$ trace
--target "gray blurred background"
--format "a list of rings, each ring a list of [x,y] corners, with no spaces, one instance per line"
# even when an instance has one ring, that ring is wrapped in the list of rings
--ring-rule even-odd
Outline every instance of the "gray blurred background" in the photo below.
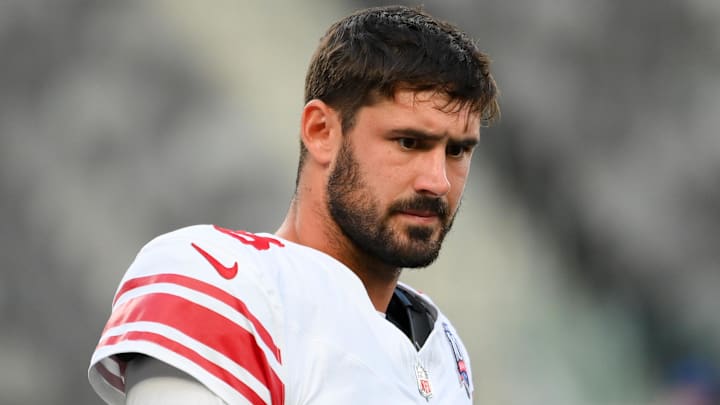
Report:
[[[454,320],[472,354],[477,404],[718,404],[718,366],[720,362],[720,74],[720,3],[716,0],[536,0],[426,0],[425,9],[466,29],[494,59],[494,73],[502,91],[503,120],[484,132],[460,216],[439,261],[430,268],[406,273],[405,280],[429,293]],[[140,247],[156,235],[190,224],[209,223],[253,231],[273,231],[279,226],[293,190],[304,71],[318,39],[331,22],[353,10],[382,2],[313,0],[300,3],[287,0],[151,1],[102,2],[82,0],[8,0],[0,2],[0,239],[0,404],[100,404],[86,382],[86,366],[107,317],[116,284]]]

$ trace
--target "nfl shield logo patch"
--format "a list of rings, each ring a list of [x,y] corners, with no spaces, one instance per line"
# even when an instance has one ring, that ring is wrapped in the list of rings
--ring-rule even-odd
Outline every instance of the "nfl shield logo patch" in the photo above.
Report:
[[[416,366],[416,375],[418,387],[420,393],[425,399],[429,401],[430,397],[432,397],[432,390],[429,379],[427,371],[422,365],[418,362]]]

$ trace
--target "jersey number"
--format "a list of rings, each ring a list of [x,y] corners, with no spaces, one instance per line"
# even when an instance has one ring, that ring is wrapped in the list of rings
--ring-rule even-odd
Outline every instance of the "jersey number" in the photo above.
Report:
[[[270,237],[260,236],[249,232],[238,230],[231,230],[217,226],[215,226],[215,229],[236,239],[244,244],[253,246],[256,250],[267,250],[270,248],[271,244],[280,247],[284,247],[284,244],[278,240]]]

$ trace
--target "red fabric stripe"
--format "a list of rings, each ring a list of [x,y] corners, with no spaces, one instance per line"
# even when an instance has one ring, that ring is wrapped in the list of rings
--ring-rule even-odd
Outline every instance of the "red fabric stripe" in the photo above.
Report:
[[[102,362],[98,362],[95,366],[96,369],[103,379],[116,389],[121,392],[125,392],[125,384],[123,378],[115,374],[108,370]]]
[[[227,318],[203,306],[175,295],[164,293],[152,293],[130,299],[114,309],[105,330],[127,323],[142,321],[159,323],[175,329],[227,356],[249,372],[269,389],[275,404],[278,397],[282,398],[283,383],[271,367],[262,349],[258,346],[253,334]]]
[[[149,332],[130,331],[124,334],[110,337],[100,342],[100,346],[110,346],[122,341],[141,341],[152,342],[172,351],[186,358],[204,369],[211,374],[226,382],[253,404],[260,405],[267,404],[253,390],[242,381],[237,378],[231,373],[207,359],[195,351],[177,342],[155,333]],[[279,397],[271,392],[272,404],[283,404],[282,392]]]
[[[279,348],[276,346],[270,334],[256,317],[252,314],[244,303],[239,299],[219,288],[211,284],[196,279],[181,275],[175,274],[159,274],[127,280],[121,287],[116,295],[113,306],[122,295],[131,290],[140,287],[157,283],[171,283],[192,289],[210,296],[232,307],[248,319],[252,323],[261,339],[273,353],[278,362],[281,362],[281,356]]]

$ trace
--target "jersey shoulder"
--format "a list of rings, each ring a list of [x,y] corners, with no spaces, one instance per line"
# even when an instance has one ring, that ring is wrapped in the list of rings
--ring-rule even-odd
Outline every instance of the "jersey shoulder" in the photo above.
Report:
[[[201,257],[209,263],[219,274],[222,278],[231,279],[239,273],[232,270],[226,271],[215,264],[223,264],[224,259],[251,267],[253,259],[257,258],[257,252],[274,253],[273,248],[284,248],[284,243],[271,235],[255,233],[239,230],[233,230],[213,225],[195,225],[164,234],[155,238],[149,242],[141,249],[125,277],[129,277],[166,271],[186,272],[195,270],[198,277],[212,279],[201,273],[204,269],[195,266],[194,259]],[[193,262],[191,266],[183,265],[189,260]],[[222,267],[232,268],[233,266],[226,265]],[[176,266],[171,270],[167,269],[172,266]]]
[[[282,248],[284,243],[270,236],[206,225],[199,225],[178,230],[155,238],[142,248],[122,279],[114,298],[111,313],[92,358],[89,374],[91,385],[108,403],[123,403],[125,390],[123,353],[141,354],[158,359],[194,377],[227,402],[272,403],[283,395],[280,349],[282,338],[282,310],[273,290],[272,272],[262,271],[260,254],[274,254],[273,250]]]

